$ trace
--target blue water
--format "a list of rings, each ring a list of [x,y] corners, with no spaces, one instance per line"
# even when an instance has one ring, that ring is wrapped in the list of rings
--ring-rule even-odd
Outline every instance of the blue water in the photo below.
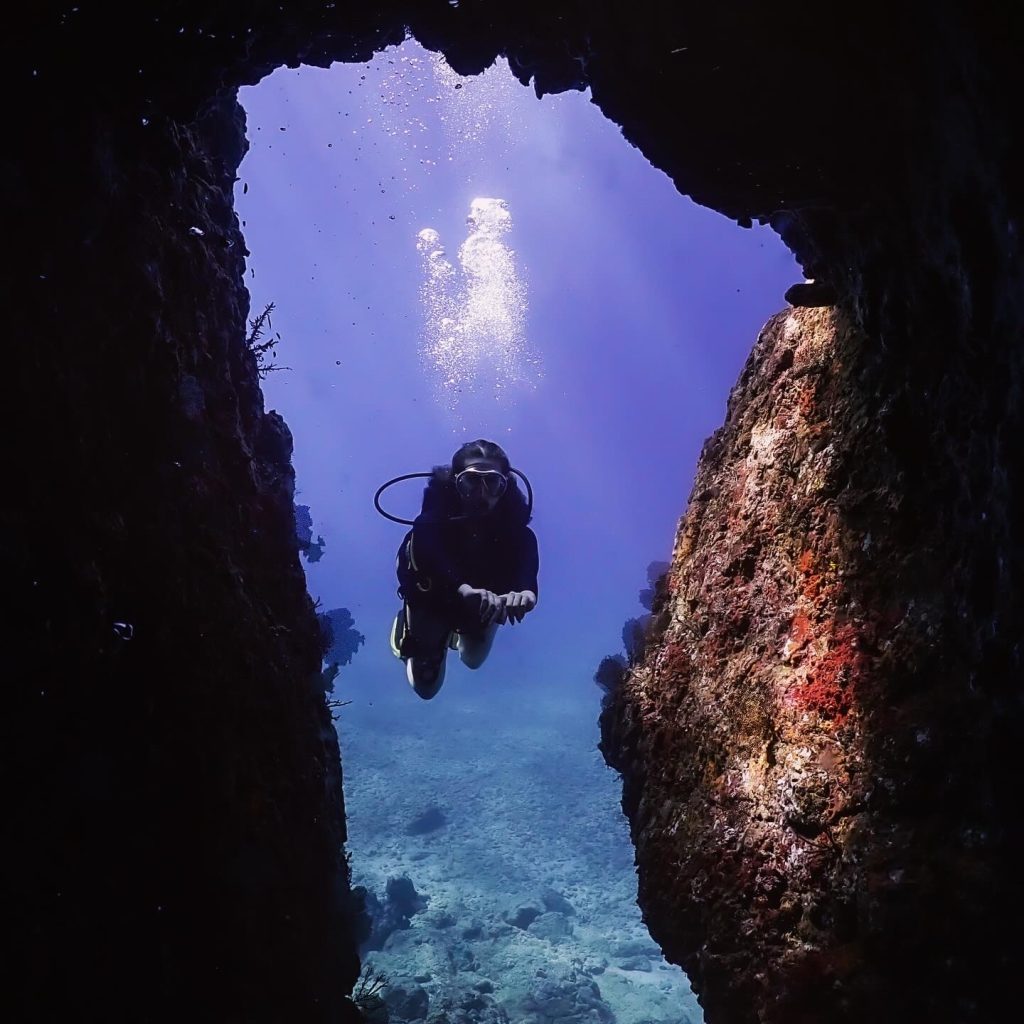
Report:
[[[382,897],[388,878],[406,875],[430,901],[367,960],[389,974],[391,991],[410,993],[420,1020],[434,1012],[481,1021],[617,1020],[623,1024],[701,1019],[682,972],[664,963],[641,922],[628,829],[619,809],[620,784],[596,751],[600,692],[591,679],[602,656],[621,650],[622,623],[644,611],[638,598],[649,561],[668,560],[702,442],[723,420],[726,399],[758,331],[800,274],[777,238],[765,230],[744,230],[684,199],[580,93],[537,100],[501,67],[460,82],[411,41],[364,64],[279,71],[242,94],[251,145],[235,195],[250,252],[248,279],[254,313],[274,301],[275,362],[287,367],[263,379],[267,407],[281,411],[294,433],[298,502],[311,507],[313,535],[326,540],[322,559],[305,563],[310,592],[327,608],[347,607],[366,640],[334,682],[340,731],[354,879]],[[451,655],[444,688],[430,703],[413,695],[387,641],[396,609],[394,558],[404,529],[375,515],[371,495],[388,478],[446,463],[462,442],[481,436],[500,442],[533,482],[541,562],[539,606],[521,625],[501,627],[487,665],[473,673]],[[420,486],[412,481],[387,492],[386,507],[410,518],[418,511]],[[434,807],[446,823],[425,835],[406,835],[410,821]],[[523,909],[541,914],[525,928],[509,923]],[[567,902],[552,912],[541,898],[549,889]],[[461,997],[477,1003],[459,1011],[448,1004]]]

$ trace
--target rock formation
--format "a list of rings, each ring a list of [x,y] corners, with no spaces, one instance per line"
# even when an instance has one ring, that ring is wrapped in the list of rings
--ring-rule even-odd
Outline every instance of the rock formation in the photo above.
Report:
[[[712,1022],[971,1020],[996,1005],[1020,943],[983,926],[999,905],[1019,906],[1022,888],[1009,869],[1016,823],[1007,785],[1021,775],[1007,746],[1019,723],[1001,693],[1007,682],[984,658],[1014,657],[1011,637],[971,620],[968,594],[1005,605],[998,578],[999,552],[970,559],[971,532],[988,533],[987,520],[1007,510],[995,501],[970,522],[952,479],[938,474],[933,453],[956,451],[956,425],[934,422],[929,432],[911,430],[897,396],[908,383],[890,359],[834,309],[779,313],[765,328],[730,399],[726,423],[706,444],[643,655],[614,693],[602,716],[604,753],[624,775],[624,808],[631,821],[640,872],[640,899],[654,938],[686,968]],[[922,465],[910,493],[893,469],[910,446]],[[986,478],[997,467],[958,464],[964,477]]]
[[[826,440],[800,439],[824,475],[823,508],[798,552],[800,491],[779,476],[797,506],[773,505],[791,530],[753,550],[723,521],[725,546],[680,550],[663,651],[674,677],[736,678],[742,658],[781,704],[725,700],[740,718],[705,722],[690,689],[641,699],[639,674],[606,718],[607,752],[625,771],[648,915],[668,954],[692,966],[713,1023],[775,1013],[757,966],[790,946],[783,885],[768,874],[750,884],[768,903],[761,917],[741,914],[742,847],[720,856],[703,898],[692,867],[656,864],[682,803],[699,852],[709,850],[710,823],[731,818],[734,780],[738,758],[785,757],[794,700],[820,725],[807,784],[785,796],[786,825],[762,823],[766,834],[810,852],[790,883],[803,895],[833,878],[839,888],[798,909],[825,964],[800,951],[770,970],[785,1006],[829,1007],[829,1020],[893,991],[892,943],[905,958],[903,1003],[927,1007],[932,1020],[983,1020],[1013,979],[989,922],[1020,916],[1017,880],[1020,709],[1021,428],[1020,147],[1015,110],[1020,28],[987,4],[860,4],[837,16],[795,3],[613,4],[424,0],[375,4],[39,3],[11,16],[4,63],[6,148],[0,164],[7,257],[7,498],[2,523],[7,683],[3,735],[7,853],[4,913],[17,942],[7,1019],[337,1021],[354,1012],[344,998],[358,971],[347,878],[338,750],[319,676],[319,631],[297,556],[287,426],[264,410],[247,328],[243,238],[230,202],[246,141],[234,90],[284,65],[363,59],[411,31],[465,74],[484,69],[499,52],[537,93],[590,86],[595,102],[683,192],[741,222],[769,221],[799,254],[810,278],[845,311],[835,367],[808,401]],[[704,555],[733,589],[796,568],[741,621],[743,601],[713,600],[687,566]],[[708,754],[700,781],[661,760],[676,742],[656,722],[677,699],[683,721],[699,724],[689,756]],[[852,851],[909,850],[880,875],[820,849],[830,833]],[[776,613],[779,648],[759,632]],[[707,617],[705,637],[675,632]],[[779,740],[758,748],[779,713]],[[780,366],[763,379],[791,380],[796,370]],[[740,646],[715,654],[715,637]],[[679,608],[693,594],[708,608]]]

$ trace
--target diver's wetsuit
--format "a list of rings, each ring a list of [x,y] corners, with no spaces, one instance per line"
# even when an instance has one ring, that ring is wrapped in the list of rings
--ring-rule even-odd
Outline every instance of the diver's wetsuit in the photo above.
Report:
[[[470,631],[481,628],[475,609],[459,596],[458,587],[463,584],[500,594],[528,590],[537,595],[539,558],[536,536],[527,524],[531,516],[523,500],[502,501],[490,514],[466,517],[441,472],[436,471],[425,490],[422,510],[400,546],[397,561],[400,596],[413,608],[426,606],[444,616],[456,631]]]

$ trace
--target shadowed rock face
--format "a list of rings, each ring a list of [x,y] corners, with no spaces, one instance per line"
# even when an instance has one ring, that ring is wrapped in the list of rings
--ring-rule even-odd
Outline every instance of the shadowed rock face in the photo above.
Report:
[[[623,769],[641,866],[643,905],[669,956],[691,967],[713,1021],[852,1014],[905,986],[891,1006],[928,1006],[934,1019],[976,1020],[995,999],[1006,950],[991,947],[989,918],[1016,914],[1017,771],[1006,754],[1019,741],[1020,595],[1020,152],[1014,112],[1020,34],[985,8],[857,5],[840,25],[801,4],[381,3],[33,5],[11,20],[2,74],[10,103],[0,177],[5,204],[8,436],[2,537],[7,683],[3,735],[7,853],[4,904],[17,945],[12,1019],[338,1021],[357,966],[348,890],[337,744],[319,681],[319,633],[296,553],[288,428],[263,408],[254,358],[247,348],[243,245],[230,190],[246,141],[233,90],[282,65],[364,59],[411,30],[464,73],[484,69],[499,51],[538,92],[581,87],[683,191],[741,221],[770,220],[863,333],[842,326],[830,357],[823,314],[800,314],[789,366],[755,361],[729,415],[759,417],[774,402],[779,414],[745,435],[729,426],[701,476],[747,466],[736,507],[777,519],[777,533],[728,520],[713,496],[695,497],[687,527],[700,542],[678,550],[664,632],[605,718],[605,751]],[[743,822],[743,785],[775,816],[715,843],[716,822]],[[766,462],[785,455],[823,475],[789,478]],[[702,558],[723,583],[714,591],[692,575]],[[786,403],[817,380],[805,414]],[[755,357],[783,345],[777,323]],[[746,857],[760,835],[764,859]],[[787,783],[768,801],[770,779]]]
[[[3,737],[6,829],[5,904],[17,947],[9,1020],[335,1020],[358,967],[352,948],[338,744],[320,685],[320,632],[298,560],[292,505],[291,433],[278,414],[264,412],[254,358],[244,344],[243,242],[229,202],[234,163],[241,155],[239,123],[231,103],[213,140],[232,146],[227,164],[203,125],[181,126],[126,152],[105,115],[65,126],[77,145],[60,156],[66,187],[26,198],[15,219],[37,215],[34,244],[19,256],[34,278],[19,298],[20,350],[8,378],[19,412],[8,440],[11,497],[4,507],[3,582],[10,610],[3,648],[9,665]]]

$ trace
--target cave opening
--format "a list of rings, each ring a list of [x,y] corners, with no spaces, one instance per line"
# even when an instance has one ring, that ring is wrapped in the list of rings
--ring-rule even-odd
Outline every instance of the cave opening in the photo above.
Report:
[[[793,257],[769,228],[743,229],[687,200],[578,92],[535,99],[500,61],[480,75],[464,78],[410,38],[362,63],[278,70],[240,93],[250,148],[238,172],[234,199],[246,241],[251,345],[263,345],[259,358],[266,408],[281,412],[294,437],[297,525],[309,593],[334,623],[336,646],[324,676],[342,748],[352,881],[370,892],[378,924],[364,948],[365,979],[381,971],[391,1019],[414,1019],[465,1004],[473,1020],[524,1019],[566,999],[587,1001],[599,1020],[697,1021],[701,1012],[681,971],[665,962],[640,919],[628,829],[619,807],[619,782],[597,753],[598,665],[610,653],[625,660],[650,607],[650,591],[668,560],[702,443],[721,423],[726,398],[761,328],[798,274]],[[471,673],[452,655],[442,691],[429,703],[413,695],[386,641],[397,606],[394,553],[405,530],[376,516],[370,498],[379,483],[447,461],[459,444],[477,436],[495,439],[532,480],[541,560],[541,603],[520,628],[503,627],[487,664]],[[386,505],[409,519],[419,510],[418,484],[390,491]],[[392,913],[387,893],[391,879],[408,879],[418,894]]]
[[[610,716],[640,863],[641,899],[652,928],[688,969],[711,1021],[997,1020],[1011,1002],[1020,945],[992,923],[1020,919],[1021,661],[1021,279],[1018,25],[988,5],[885,5],[808,17],[805,5],[547,4],[402,0],[358,7],[308,0],[285,4],[46,4],[19,11],[8,37],[9,144],[3,166],[9,263],[9,470],[17,497],[5,503],[5,649],[12,669],[4,727],[12,997],[11,1019],[325,1021],[353,1018],[347,995],[356,976],[337,735],[324,702],[317,622],[296,548],[290,436],[281,417],[266,412],[244,326],[250,306],[232,188],[245,141],[234,92],[280,68],[363,60],[411,33],[468,75],[506,54],[515,77],[546,94],[589,84],[596,104],[685,194],[737,221],[773,224],[848,322],[819,348],[812,376],[794,359],[755,366],[704,466],[710,485],[694,524],[708,526],[698,548],[681,544],[678,609],[707,607],[694,636],[669,635],[660,690],[627,681]],[[770,448],[776,416],[804,418],[769,504],[749,518],[758,549],[736,533],[731,497],[751,450]],[[806,709],[734,701],[751,691],[751,669],[780,695],[813,625],[821,677]],[[677,699],[693,653],[703,658],[707,685],[688,709]],[[523,657],[556,649],[539,641],[556,587],[545,589]],[[278,299],[283,363],[293,334],[284,294]],[[794,493],[796,460],[811,470],[816,492]],[[537,511],[568,508],[546,479]],[[804,375],[798,389],[772,387],[773,369]],[[452,713],[455,670],[440,702],[417,713]],[[761,608],[742,609],[760,575],[768,585]],[[762,752],[763,771],[717,772],[749,761]],[[382,425],[380,415],[357,425],[360,440]],[[370,639],[346,668],[369,665]],[[732,641],[753,629],[761,650]],[[792,315],[825,322],[828,310]]]

